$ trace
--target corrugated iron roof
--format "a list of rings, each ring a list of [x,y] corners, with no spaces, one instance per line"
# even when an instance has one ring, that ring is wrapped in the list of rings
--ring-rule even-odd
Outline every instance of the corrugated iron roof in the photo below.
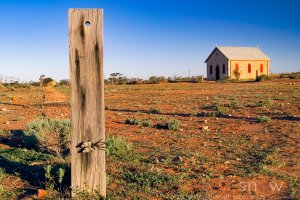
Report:
[[[212,54],[216,49],[220,50],[223,55],[230,60],[271,60],[268,56],[263,53],[258,47],[240,47],[222,46],[217,46],[214,50],[206,60],[205,62],[207,62],[207,61]]]

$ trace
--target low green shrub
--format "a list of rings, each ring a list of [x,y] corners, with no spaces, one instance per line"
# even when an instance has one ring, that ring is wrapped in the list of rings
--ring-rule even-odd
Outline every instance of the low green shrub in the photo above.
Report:
[[[126,182],[131,183],[133,183],[139,186],[140,187],[145,187],[156,188],[160,186],[161,184],[166,183],[174,182],[175,180],[175,178],[169,175],[155,172],[144,171],[140,171],[133,169],[124,173],[123,178]]]
[[[152,122],[149,120],[143,120],[141,123],[142,126],[152,128],[153,126]]]
[[[198,114],[198,112],[194,111],[192,111],[190,115],[190,117],[197,116]]]
[[[223,105],[224,104],[219,103],[215,103],[213,107],[213,110],[217,111],[216,114],[216,116],[220,116],[225,114],[228,113],[228,108]]]
[[[167,118],[165,116],[161,115],[158,115],[154,118],[157,120],[166,120]]]
[[[242,103],[241,105],[239,101],[235,99],[236,100],[232,100],[230,103],[229,107],[234,109],[238,109],[243,107]]]
[[[174,120],[169,120],[167,124],[168,125],[168,129],[171,130],[179,130],[181,123],[179,120],[173,119]]]
[[[33,147],[38,148],[47,147],[47,149],[54,152],[58,155],[64,156],[68,154],[68,150],[70,145],[70,120],[62,119],[51,119],[45,118],[47,119],[42,119],[36,120],[32,122],[27,125],[27,129],[24,133],[24,140],[25,144],[29,147]]]
[[[271,106],[273,104],[273,100],[269,99],[267,100],[261,100],[256,103],[256,106],[261,107],[267,106]]]
[[[158,114],[161,113],[161,110],[157,108],[150,108],[150,113],[154,114]]]
[[[70,169],[70,165],[66,163],[55,163],[57,164],[48,165],[44,166],[44,174],[46,182],[45,181],[46,187],[46,188],[53,189],[59,189],[61,193],[62,192],[65,190],[67,190],[70,184],[71,173]]]
[[[19,148],[14,148],[12,149],[6,149],[0,150],[0,156],[10,161],[10,162],[23,164],[28,165],[32,164],[36,162],[46,161],[55,157],[51,156],[53,155],[37,152],[37,151]]]
[[[105,150],[107,155],[111,158],[114,159],[124,160],[126,161],[134,159],[134,152],[132,144],[129,143],[121,137],[111,136],[106,139],[106,146]]]
[[[138,125],[140,122],[140,120],[136,118],[129,118],[125,119],[125,124],[136,125]]]
[[[270,117],[263,115],[265,116],[260,116],[258,119],[259,122],[263,123],[267,123],[271,121],[272,119]]]
[[[258,82],[262,82],[266,80],[270,80],[271,79],[268,75],[264,74],[261,75],[256,77],[255,81]]]

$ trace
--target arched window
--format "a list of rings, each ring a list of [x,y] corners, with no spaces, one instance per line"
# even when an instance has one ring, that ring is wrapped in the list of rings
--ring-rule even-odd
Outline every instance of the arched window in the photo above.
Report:
[[[260,67],[260,73],[263,73],[263,64],[261,62]]]
[[[237,62],[235,65],[235,70],[238,71],[239,70],[239,66]]]
[[[248,67],[248,73],[251,73],[251,64],[249,62]]]
[[[224,75],[225,73],[225,64],[223,64],[223,69],[222,67],[223,71],[222,69]]]
[[[210,74],[212,74],[212,65],[210,65]]]

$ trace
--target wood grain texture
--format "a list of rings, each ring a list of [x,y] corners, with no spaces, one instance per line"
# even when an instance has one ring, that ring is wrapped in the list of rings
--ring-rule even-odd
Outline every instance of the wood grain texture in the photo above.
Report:
[[[106,196],[106,184],[105,151],[98,149],[88,153],[78,153],[77,145],[82,142],[89,141],[94,143],[100,140],[105,141],[104,104],[103,48],[103,13],[102,9],[69,9],[69,34],[70,70],[71,92],[71,183],[72,189],[90,191],[98,190],[102,196]],[[88,27],[86,22],[90,22]]]

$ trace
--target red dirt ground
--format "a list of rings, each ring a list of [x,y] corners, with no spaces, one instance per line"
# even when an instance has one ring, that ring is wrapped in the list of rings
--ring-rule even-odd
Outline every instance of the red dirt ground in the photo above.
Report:
[[[172,161],[164,163],[160,162],[153,165],[153,170],[161,170],[167,174],[179,174],[193,176],[193,178],[182,178],[178,190],[182,192],[195,193],[204,189],[214,199],[282,199],[289,196],[289,191],[298,187],[290,184],[287,177],[294,178],[299,181],[300,169],[300,80],[293,80],[294,84],[290,85],[291,80],[282,80],[258,83],[253,82],[237,83],[181,83],[149,85],[107,85],[105,90],[106,119],[106,134],[111,135],[119,135],[133,143],[137,151],[151,158],[165,157],[169,159],[178,155],[182,156],[182,161],[176,165]],[[42,107],[34,104],[42,103],[42,94],[38,87],[37,88],[23,89],[8,90],[1,93],[0,101],[26,105],[26,107],[0,104],[0,130],[13,130],[26,129],[26,124],[41,115],[51,118],[70,118],[70,109],[68,105],[50,105]],[[176,119],[181,121],[181,128],[177,131],[129,125],[124,123],[124,119],[131,118],[147,119],[159,124],[158,116],[163,116],[169,119]],[[271,175],[261,171],[255,176],[250,176],[244,168],[248,165],[252,166],[247,156],[262,151],[262,149],[277,149],[268,157],[267,170],[278,175]],[[57,88],[45,88],[46,102],[66,102],[70,99]],[[229,108],[226,114],[219,116],[206,116],[205,113],[216,112],[211,108],[216,103],[220,103]],[[268,123],[259,123],[258,118],[263,115],[269,116],[272,120]],[[273,183],[282,184],[281,191],[273,191],[271,187]],[[273,104],[264,106],[257,106],[257,102],[271,100]],[[151,107],[160,110],[160,114],[149,114]],[[237,108],[229,107],[234,100],[243,107]],[[118,187],[112,184],[108,187],[112,189]],[[205,126],[209,126],[207,131],[201,130]],[[199,116],[192,116],[199,112]]]

